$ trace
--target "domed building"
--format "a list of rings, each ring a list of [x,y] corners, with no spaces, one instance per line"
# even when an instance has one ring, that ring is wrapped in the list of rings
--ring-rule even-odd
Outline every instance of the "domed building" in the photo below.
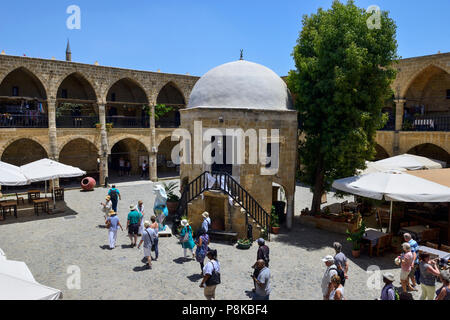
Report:
[[[216,67],[201,77],[192,90],[187,108],[180,111],[181,127],[185,130],[183,148],[181,152],[183,159],[180,166],[180,175],[182,190],[182,196],[179,214],[188,216],[194,229],[201,227],[203,211],[209,212],[212,223],[211,228],[218,233],[233,234],[241,238],[247,238],[251,233],[254,239],[260,236],[262,229],[270,229],[270,215],[273,202],[281,200],[286,204],[285,208],[278,202],[278,206],[288,214],[282,216],[282,220],[286,219],[287,227],[291,228],[294,206],[295,178],[297,159],[297,112],[293,110],[292,98],[284,81],[273,71],[261,65],[243,60],[239,60]]]

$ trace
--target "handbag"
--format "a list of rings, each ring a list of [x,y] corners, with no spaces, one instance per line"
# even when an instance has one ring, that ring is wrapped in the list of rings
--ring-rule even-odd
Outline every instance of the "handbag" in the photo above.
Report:
[[[188,242],[189,240],[189,229],[187,229],[185,234],[183,238],[181,240],[182,243]]]
[[[216,272],[214,266],[214,265],[211,261],[211,263],[213,266],[213,270],[211,275],[207,281],[204,283],[208,286],[211,286],[220,284],[221,282],[220,272]]]
[[[111,226],[111,221],[109,220],[107,220],[105,224],[105,227],[109,229]]]

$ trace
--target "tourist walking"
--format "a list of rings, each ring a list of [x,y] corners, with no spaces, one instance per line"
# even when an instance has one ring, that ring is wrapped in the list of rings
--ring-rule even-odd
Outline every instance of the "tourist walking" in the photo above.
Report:
[[[131,176],[131,162],[128,160],[127,159],[125,166],[126,175],[129,176]]]
[[[147,268],[151,269],[152,267],[152,256],[151,258],[152,247],[154,246],[154,242],[157,236],[154,229],[150,227],[151,223],[149,221],[145,221],[144,224],[145,229],[140,242],[137,248],[139,249],[143,242],[144,244],[144,259],[147,259],[147,265],[146,263]]]
[[[393,283],[395,279],[393,274],[391,273],[384,273],[383,276],[383,281],[386,285],[382,288],[380,300],[396,300],[396,293],[394,288]]]
[[[270,251],[268,246],[266,245],[265,244],[265,240],[261,238],[260,238],[256,240],[258,244],[257,259],[255,260],[264,260],[266,268],[267,267],[269,267],[269,260],[270,262],[269,255]],[[260,270],[260,269],[257,268],[257,263],[256,263],[251,267],[254,269],[253,276],[255,278],[257,278],[259,274]],[[256,283],[254,280],[254,289],[251,291],[255,292],[256,290]]]
[[[271,291],[270,278],[270,269],[266,266],[266,262],[262,259],[259,259],[255,264],[256,267],[254,268],[258,270],[258,276],[256,277],[252,274],[252,278],[254,281],[256,290],[253,294],[253,300],[269,300],[270,295]]]
[[[107,219],[106,220],[106,226],[109,230],[108,229],[109,241],[109,245],[110,249],[114,249],[115,247],[116,242],[117,238],[117,233],[119,226],[123,232],[123,228],[117,216],[116,212],[115,212],[111,210]]]
[[[136,246],[139,229],[139,228],[141,221],[141,215],[136,209],[135,205],[130,205],[130,211],[127,218],[127,227],[128,233],[131,243],[131,247],[132,247]]]
[[[443,284],[441,288],[436,291],[436,300],[450,300],[450,271],[448,270],[444,270],[440,272],[440,277]]]
[[[409,279],[410,279],[412,284],[412,288],[416,289],[417,284],[416,281],[416,271],[418,267],[419,263],[418,243],[413,239],[410,233],[406,233],[402,236],[404,237],[404,241],[409,243],[413,257],[414,261],[409,275]]]
[[[193,260],[194,256],[193,249],[195,245],[195,242],[193,241],[192,230],[191,226],[190,226],[188,221],[184,218],[181,222],[182,228],[180,235],[181,237],[181,241],[182,247],[184,251],[184,258],[187,258],[187,250],[190,250]]]
[[[421,295],[420,300],[434,300],[435,291],[436,277],[440,277],[440,272],[435,260],[430,260],[430,254],[426,253],[421,253],[420,256],[419,268],[420,272],[420,284],[422,291]]]
[[[123,176],[125,171],[125,160],[121,157],[119,160],[119,176]]]
[[[200,285],[200,288],[204,288],[204,295],[207,300],[215,300],[215,293],[217,285],[221,283],[220,276],[220,265],[217,259],[217,250],[210,250],[207,252],[207,256],[210,261],[204,266],[203,273],[204,276]]]
[[[336,266],[338,269],[338,274],[341,273],[343,274],[343,277],[341,277],[341,285],[344,286],[345,284],[345,280],[348,279],[348,270],[349,266],[347,257],[345,255],[342,251],[342,246],[339,242],[335,242],[333,245],[334,248],[336,253],[334,257],[334,261]]]
[[[204,261],[208,250],[209,240],[209,236],[202,227],[198,232],[196,244],[195,258],[197,262],[199,262],[201,269],[201,273],[203,276]]]
[[[159,256],[158,243],[159,245],[159,225],[156,221],[156,217],[155,216],[151,216],[151,223],[150,228],[152,228],[155,232],[155,236],[153,245],[154,245],[155,257],[154,261],[155,260],[156,262]]]
[[[338,275],[334,275],[331,279],[331,281],[333,289],[330,294],[329,300],[345,300],[344,297],[344,288],[341,282],[341,277]]]
[[[141,222],[139,227],[139,231],[138,235],[141,236],[142,236],[144,229],[144,208],[143,201],[139,200],[137,205],[136,206],[136,211],[137,211],[142,215]]]
[[[211,224],[211,220],[209,216],[209,213],[205,211],[202,215],[203,216],[202,229],[204,229],[206,234],[207,234],[210,229]]]
[[[144,162],[141,167],[141,178],[146,178],[148,177],[147,173],[148,169],[148,165],[146,160],[144,160]]]
[[[410,243],[406,242],[405,241],[402,245],[402,247],[404,252],[403,253],[400,257],[401,263],[401,268],[400,279],[403,291],[403,292],[407,292],[408,290],[413,291],[417,291],[417,289],[412,288],[409,283],[409,275],[413,266],[414,262],[414,257],[411,251]]]
[[[322,259],[322,262],[324,262],[327,268],[323,276],[321,286],[323,298],[325,300],[329,300],[330,295],[333,289],[333,284],[332,286],[331,280],[334,275],[338,275],[337,268],[335,264],[334,265],[334,260],[333,256],[329,255],[328,255]]]
[[[101,207],[104,214],[105,219],[107,219],[109,216],[109,214],[112,209],[112,203],[111,198],[108,194],[105,199],[106,200],[105,203],[101,203]]]
[[[114,184],[112,187],[109,191],[108,194],[112,203],[112,210],[114,210],[117,214],[118,212],[117,208],[118,204],[118,201],[121,200],[121,196],[119,191]]]

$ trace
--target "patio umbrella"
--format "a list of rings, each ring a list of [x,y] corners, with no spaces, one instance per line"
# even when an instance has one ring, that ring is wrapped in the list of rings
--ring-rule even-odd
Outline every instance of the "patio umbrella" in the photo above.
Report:
[[[358,195],[364,197],[380,200],[384,199],[391,202],[390,219],[389,231],[391,230],[392,210],[392,201],[413,202],[450,202],[450,188],[440,184],[399,171],[388,171],[386,172],[377,172],[345,178],[334,181],[333,188],[349,193]]]
[[[9,186],[18,186],[31,184],[28,178],[22,173],[19,167],[3,162],[0,161],[0,185]]]
[[[391,169],[402,170],[402,169],[407,170],[436,169],[440,169],[445,168],[446,162],[441,161],[427,158],[426,157],[408,154],[404,154],[396,156],[374,162],[374,164],[380,166]]]

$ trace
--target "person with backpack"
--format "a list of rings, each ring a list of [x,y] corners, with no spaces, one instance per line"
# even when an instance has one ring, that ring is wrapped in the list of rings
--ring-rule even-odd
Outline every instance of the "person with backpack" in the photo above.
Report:
[[[266,266],[266,262],[262,259],[261,259],[256,262],[256,269],[258,269],[258,276],[256,277],[252,274],[253,281],[254,279],[256,289],[253,295],[253,300],[269,300],[270,295],[271,291],[270,278],[270,269]]]
[[[348,270],[349,266],[347,257],[345,255],[342,251],[342,245],[338,242],[334,242],[333,246],[335,250],[336,254],[334,257],[335,265],[337,266],[338,270],[338,275],[340,276],[341,280],[341,285],[344,286],[345,284],[346,279],[348,279]]]
[[[138,250],[144,241],[144,259],[146,258],[147,259],[147,263],[146,265],[148,269],[152,269],[152,256],[151,258],[152,247],[154,247],[156,237],[157,237],[155,230],[151,227],[151,225],[149,221],[145,221],[144,223],[144,227],[145,229],[143,233],[142,238],[138,246],[137,245]]]
[[[209,213],[205,211],[202,215],[204,219],[202,223],[202,228],[207,234],[210,229],[211,223],[211,220],[209,216]]]
[[[112,203],[112,210],[116,212],[116,213],[118,212],[117,208],[118,204],[118,201],[121,200],[121,196],[119,191],[114,184],[110,190],[109,190],[108,194]]]
[[[391,273],[384,273],[383,276],[383,281],[386,285],[382,288],[380,300],[399,300],[399,296],[394,286],[393,287],[393,283],[395,279],[394,275]]]
[[[208,250],[207,256],[210,261],[204,266],[203,272],[204,276],[202,281],[199,287],[204,289],[204,295],[207,300],[215,300],[215,292],[217,285],[221,283],[220,272],[220,265],[217,259],[217,250]]]
[[[322,259],[322,262],[324,262],[327,268],[322,279],[322,283],[321,284],[323,299],[325,300],[329,300],[330,294],[333,290],[333,286],[331,280],[334,275],[338,275],[338,269],[336,265],[334,263],[334,258],[330,255],[328,255]]]
[[[180,235],[181,239],[180,241],[182,245],[182,247],[184,251],[184,258],[187,258],[187,250],[191,250],[190,251],[192,255],[192,259],[196,258],[195,257],[193,251],[194,246],[195,248],[195,243],[193,240],[193,234],[192,229],[189,223],[186,219],[181,220],[182,229]]]
[[[265,266],[269,268],[269,260],[270,262],[269,255],[269,251],[270,253],[269,247],[265,244],[265,240],[261,238],[257,239],[257,241],[259,247],[257,253],[257,259],[255,260],[262,260],[265,262]],[[260,270],[260,269],[257,268],[257,263],[256,263],[251,267],[254,269],[253,276],[255,278],[257,278],[259,274]],[[256,283],[254,280],[254,289],[251,290],[256,293]]]

